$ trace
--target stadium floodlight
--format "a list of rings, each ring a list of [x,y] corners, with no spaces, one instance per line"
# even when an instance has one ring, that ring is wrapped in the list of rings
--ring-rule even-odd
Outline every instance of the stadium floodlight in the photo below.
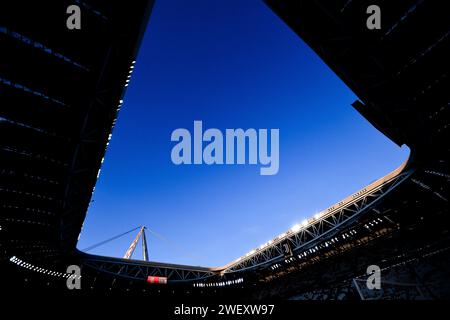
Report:
[[[301,226],[305,227],[306,226],[308,225],[308,220],[304,219],[306,220],[304,220],[301,222]]]
[[[291,231],[295,233],[299,231],[300,231],[300,230],[302,226],[299,224],[294,225],[291,229]]]

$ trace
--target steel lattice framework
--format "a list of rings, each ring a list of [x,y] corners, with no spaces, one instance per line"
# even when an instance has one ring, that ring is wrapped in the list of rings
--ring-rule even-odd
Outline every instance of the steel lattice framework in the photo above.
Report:
[[[390,174],[335,205],[329,208],[319,216],[308,221],[308,224],[302,228],[297,232],[289,231],[276,238],[271,244],[252,253],[227,266],[224,271],[227,273],[242,271],[268,265],[292,256],[296,252],[304,248],[315,246],[321,241],[331,237],[346,228],[360,216],[365,212],[370,209],[387,194],[393,190],[413,173],[413,168],[402,172],[400,168]]]

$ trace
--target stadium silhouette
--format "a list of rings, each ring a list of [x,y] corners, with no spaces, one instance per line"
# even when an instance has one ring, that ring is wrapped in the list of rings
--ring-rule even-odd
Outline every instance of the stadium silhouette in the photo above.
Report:
[[[218,268],[210,268],[98,256],[79,251],[76,247],[111,132],[124,97],[127,81],[152,10],[153,0],[134,0],[133,5],[93,0],[74,1],[84,10],[83,23],[89,27],[70,34],[54,26],[66,23],[60,15],[72,2],[65,1],[30,2],[25,12],[20,1],[0,3],[0,249],[1,282],[19,290],[66,290],[67,266],[77,265],[81,267],[82,292],[133,292],[163,297],[239,297],[251,299],[437,299],[450,297],[449,172],[448,122],[449,118],[449,33],[448,14],[435,0],[376,1],[383,9],[383,29],[374,31],[365,28],[365,10],[374,1],[322,0],[310,1],[266,0],[266,4],[309,45],[358,97],[352,106],[381,132],[398,145],[407,145],[411,151],[410,157],[401,167],[229,264]],[[368,265],[379,265],[382,271],[382,290],[368,290],[365,284]]]

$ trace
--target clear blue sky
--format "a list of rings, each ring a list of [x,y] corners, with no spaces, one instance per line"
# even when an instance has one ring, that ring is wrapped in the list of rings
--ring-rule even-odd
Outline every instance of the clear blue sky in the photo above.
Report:
[[[356,97],[307,46],[274,14],[259,0],[235,0],[223,1],[201,0],[165,0],[156,2],[138,57],[135,70],[112,137],[78,245],[81,249],[143,224],[163,236],[165,240],[148,234],[150,260],[194,265],[219,266],[231,261],[288,229],[293,225],[335,203],[397,167],[407,158],[408,150],[396,146],[374,128],[350,106]],[[259,165],[231,166],[176,166],[171,162],[170,153],[174,143],[170,141],[171,132],[177,128],[193,129],[193,120],[202,120],[205,128],[280,128],[280,169],[276,176],[260,176]],[[129,234],[90,253],[121,257],[136,234]],[[133,258],[141,259],[141,251],[138,247]]]

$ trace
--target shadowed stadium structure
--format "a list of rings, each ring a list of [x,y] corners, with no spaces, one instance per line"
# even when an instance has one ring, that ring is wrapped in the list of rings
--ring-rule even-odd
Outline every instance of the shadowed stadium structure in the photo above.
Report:
[[[435,0],[378,1],[324,0],[293,1],[267,0],[266,4],[315,51],[359,98],[352,105],[374,126],[398,145],[407,145],[411,151],[409,159],[398,169],[225,266],[212,268],[96,256],[78,251],[76,246],[113,127],[119,111],[140,42],[152,9],[153,1],[137,0],[131,5],[121,1],[109,2],[94,0],[49,2],[27,3],[28,11],[23,11],[20,2],[1,2],[0,9],[0,249],[1,281],[19,289],[66,290],[67,266],[75,264],[81,267],[82,291],[105,292],[131,291],[166,297],[182,296],[304,299],[430,299],[450,297],[449,168],[448,122],[449,118],[449,15]],[[83,28],[75,33],[65,29],[66,7],[78,3],[83,13]],[[365,283],[367,266],[375,264],[382,268],[382,290],[367,290]],[[382,8],[382,30],[368,30],[366,8],[373,3]],[[166,284],[149,283],[149,276],[168,280]],[[353,142],[344,141],[342,149]]]

